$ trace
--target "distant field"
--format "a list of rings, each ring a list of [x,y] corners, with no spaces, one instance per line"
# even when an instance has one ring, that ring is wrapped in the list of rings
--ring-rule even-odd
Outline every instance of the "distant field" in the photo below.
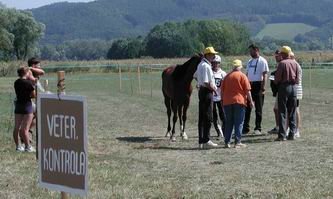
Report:
[[[293,40],[296,35],[301,34],[314,30],[317,27],[312,26],[302,23],[276,23],[274,24],[267,24],[256,36],[256,37],[261,39],[265,36],[269,36],[274,38],[277,39],[289,40]]]

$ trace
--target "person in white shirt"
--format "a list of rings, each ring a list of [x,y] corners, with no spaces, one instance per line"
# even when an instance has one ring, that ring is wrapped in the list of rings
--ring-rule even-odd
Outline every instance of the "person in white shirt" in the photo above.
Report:
[[[301,118],[300,110],[299,106],[300,100],[301,100],[303,96],[302,81],[302,69],[299,63],[297,66],[298,68],[298,72],[299,82],[300,83],[296,84],[296,97],[297,101],[296,108],[296,127],[295,138],[299,138],[300,136]],[[290,58],[294,60],[295,60],[295,56],[293,52],[290,53]]]
[[[225,117],[222,105],[221,87],[224,77],[228,74],[220,68],[221,58],[219,55],[215,55],[215,59],[211,62],[212,66],[213,74],[215,81],[215,82],[217,89],[215,93],[213,95],[213,124],[217,133],[218,139],[222,139],[224,137],[225,125]],[[222,129],[221,126],[221,121],[222,123]]]
[[[217,88],[215,84],[211,63],[218,52],[215,51],[213,47],[207,47],[204,51],[204,57],[197,67],[197,71],[195,72],[194,76],[198,83],[199,91],[199,119],[198,123],[199,143],[199,149],[205,148],[209,148],[219,146],[210,140],[210,131],[212,119],[213,99],[213,92],[216,92]]]
[[[247,65],[247,76],[250,82],[251,86],[251,92],[252,96],[255,106],[255,112],[256,116],[255,119],[255,123],[254,134],[261,134],[262,129],[261,125],[262,119],[262,110],[264,102],[265,88],[267,77],[269,70],[268,64],[265,58],[260,56],[259,47],[253,44],[249,46],[249,50],[251,57]],[[244,123],[243,134],[249,133],[250,129],[250,125],[249,125],[251,114],[252,108],[249,106],[247,106],[245,116]]]

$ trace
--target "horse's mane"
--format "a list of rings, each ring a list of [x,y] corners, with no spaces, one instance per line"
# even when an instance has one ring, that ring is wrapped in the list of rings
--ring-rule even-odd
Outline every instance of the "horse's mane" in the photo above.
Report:
[[[184,64],[180,65],[176,65],[176,66],[172,74],[173,78],[176,80],[180,79],[184,77],[186,73],[188,68],[194,63],[192,62],[198,62],[195,64],[199,64],[202,58],[202,55],[200,54],[192,56],[188,61],[187,60]]]

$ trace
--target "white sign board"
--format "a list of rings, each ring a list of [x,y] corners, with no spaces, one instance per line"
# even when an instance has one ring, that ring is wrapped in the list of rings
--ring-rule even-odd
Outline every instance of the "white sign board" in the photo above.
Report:
[[[41,187],[53,190],[85,196],[87,195],[88,179],[88,168],[87,131],[87,110],[85,97],[79,96],[60,95],[60,99],[57,94],[42,94],[44,93],[38,95],[37,103],[38,123],[38,137],[39,183]]]

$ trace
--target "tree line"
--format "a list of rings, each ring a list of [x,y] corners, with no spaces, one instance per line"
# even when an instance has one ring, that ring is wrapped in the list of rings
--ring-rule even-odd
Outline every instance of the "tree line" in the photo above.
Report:
[[[87,3],[68,3],[64,2],[38,8],[32,10],[37,20],[47,25],[47,30],[43,42],[51,44],[60,44],[67,40],[99,38],[105,40],[109,40],[121,37],[131,37],[141,35],[145,35],[154,25],[169,21],[183,21],[187,19],[228,19],[241,22],[250,30],[251,36],[255,36],[262,28],[265,24],[274,23],[303,23],[318,27],[321,27],[332,20],[331,13],[331,9],[333,6],[333,1],[329,0],[295,0],[291,2],[290,0],[281,0],[277,2],[274,0],[207,0],[203,1],[193,0],[165,0],[161,1],[151,0],[98,0]],[[324,40],[328,37],[321,37],[321,35],[314,35],[319,36],[320,40]]]
[[[246,47],[250,42],[250,36],[245,26],[239,23],[223,20],[205,20],[199,21],[193,20],[189,20],[185,22],[169,22],[153,27],[145,37],[123,38],[112,41],[94,40],[81,40],[67,41],[60,45],[44,45],[41,49],[41,56],[43,59],[58,60],[67,59],[74,60],[111,59],[126,59],[137,58],[145,56],[150,56],[156,58],[169,58],[190,56],[201,51],[206,46],[212,45],[223,54],[228,55],[244,54],[247,50]]]
[[[46,60],[86,60],[109,59],[127,59],[144,57],[149,56],[156,58],[169,58],[190,56],[201,51],[206,46],[212,46],[224,55],[237,55],[246,53],[248,45],[253,42],[262,47],[263,51],[272,52],[280,46],[287,44],[291,46],[295,49],[308,50],[315,50],[325,48],[318,42],[312,41],[305,43],[298,43],[287,41],[278,40],[268,37],[258,40],[252,41],[248,29],[242,24],[238,22],[226,20],[188,20],[184,22],[168,22],[154,26],[145,36],[122,38],[115,40],[89,39],[79,39],[67,41],[60,44],[39,44],[38,42],[44,34],[45,29],[45,25],[36,21],[31,12],[5,8],[0,6],[0,60],[25,60],[30,56],[36,56]]]

